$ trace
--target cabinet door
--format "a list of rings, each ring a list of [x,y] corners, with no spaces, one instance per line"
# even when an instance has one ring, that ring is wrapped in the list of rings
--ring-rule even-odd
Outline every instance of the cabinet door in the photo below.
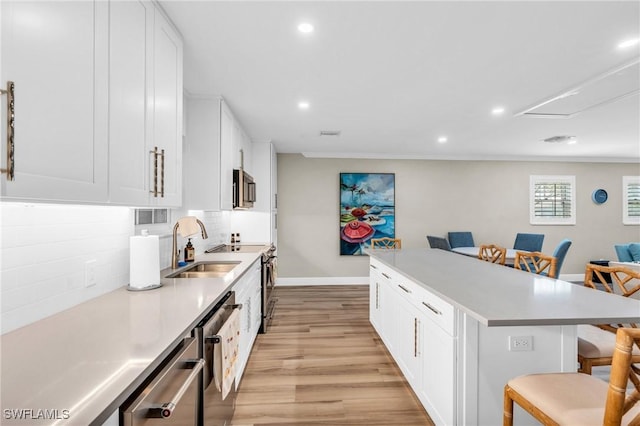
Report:
[[[395,313],[397,324],[395,355],[396,362],[402,371],[405,377],[413,389],[418,389],[422,379],[422,367],[423,359],[420,344],[422,339],[421,332],[423,320],[422,314],[408,301],[404,298],[402,294],[396,293],[394,300]]]
[[[382,323],[381,290],[381,276],[377,266],[375,265],[370,265],[370,277],[369,300],[369,318],[371,323],[379,334],[382,334],[381,323]]]
[[[185,107],[187,111],[187,133],[183,159],[184,193],[184,202],[183,206],[187,209],[211,211],[220,211],[220,100],[216,98],[188,98]]]
[[[161,197],[153,196],[152,204],[167,206],[180,206],[182,201],[182,140],[183,90],[183,48],[181,39],[173,27],[157,8],[155,12],[153,63],[153,146],[164,151],[164,159],[161,163],[158,173],[160,177],[159,188],[164,193]],[[155,167],[150,167],[152,181]]]
[[[150,192],[148,173],[151,161],[150,148],[152,144],[151,133],[146,130],[150,127],[153,109],[147,98],[153,89],[150,78],[151,60],[150,52],[154,26],[154,7],[149,1],[131,1],[129,2],[111,2],[110,7],[110,100],[109,104],[110,184],[110,201],[114,203],[145,206],[149,204]]]
[[[1,87],[5,90],[7,81],[15,82],[15,181],[7,181],[5,174],[2,178],[2,195],[12,198],[93,202],[107,201],[108,134],[107,123],[108,87],[108,3],[100,1],[60,2],[2,1],[1,6]],[[2,137],[2,167],[6,169],[6,102],[3,101],[0,133]]]
[[[220,132],[220,210],[232,210],[233,184],[233,136],[234,118],[225,101],[221,101]]]
[[[436,424],[455,424],[455,394],[456,370],[455,339],[434,322],[426,318],[423,322],[423,329],[422,351],[424,359],[421,384],[417,393],[432,418]]]

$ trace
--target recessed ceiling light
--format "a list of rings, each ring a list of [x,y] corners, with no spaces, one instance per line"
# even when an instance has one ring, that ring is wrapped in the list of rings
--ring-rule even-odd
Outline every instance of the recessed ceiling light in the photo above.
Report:
[[[310,105],[309,103],[310,102],[302,101],[298,103],[298,108],[304,110],[309,109]]]
[[[626,49],[634,46],[640,43],[640,38],[633,38],[624,41],[618,44],[618,49]]]
[[[443,144],[447,142],[448,141],[447,137],[443,136],[442,136],[437,139],[437,141],[438,143]]]
[[[314,28],[312,24],[306,22],[299,24],[298,27],[297,27],[300,32],[304,34],[308,34],[314,31]]]
[[[498,106],[500,107],[494,107],[491,112],[494,115],[500,115],[504,113],[506,108]]]

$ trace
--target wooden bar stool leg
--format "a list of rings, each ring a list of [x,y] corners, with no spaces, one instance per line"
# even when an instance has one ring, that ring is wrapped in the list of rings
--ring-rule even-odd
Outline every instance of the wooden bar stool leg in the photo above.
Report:
[[[504,390],[504,397],[503,420],[503,426],[513,426],[513,401],[510,396],[509,390],[509,386],[507,385]]]

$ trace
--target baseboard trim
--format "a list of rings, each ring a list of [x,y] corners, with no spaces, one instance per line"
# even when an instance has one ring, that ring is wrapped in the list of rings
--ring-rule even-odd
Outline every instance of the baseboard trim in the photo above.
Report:
[[[369,284],[369,279],[368,275],[363,277],[278,277],[276,281],[276,286],[305,286],[328,285],[364,285]]]

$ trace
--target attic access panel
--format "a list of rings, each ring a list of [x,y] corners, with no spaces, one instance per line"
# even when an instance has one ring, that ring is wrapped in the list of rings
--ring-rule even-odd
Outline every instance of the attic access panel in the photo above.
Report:
[[[597,107],[612,103],[630,96],[638,95],[640,91],[640,59],[636,57],[634,61],[625,64],[593,78],[575,87],[549,99],[543,101],[514,115],[543,118],[570,118],[578,114]]]

